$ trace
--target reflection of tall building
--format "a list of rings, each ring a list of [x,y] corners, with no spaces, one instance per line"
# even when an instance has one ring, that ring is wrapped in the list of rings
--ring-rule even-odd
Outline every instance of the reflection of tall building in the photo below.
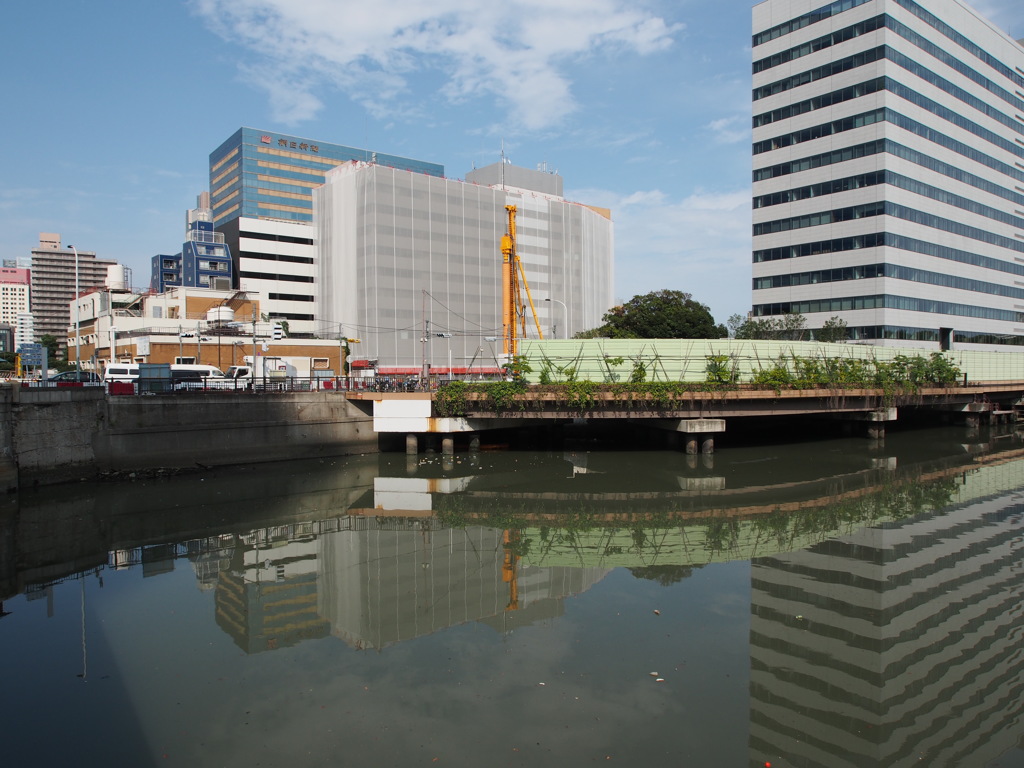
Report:
[[[1024,507],[1005,494],[964,503],[965,490],[957,490],[961,503],[939,514],[919,516],[879,528],[870,528],[800,552],[755,560],[752,569],[750,764],[783,754],[790,765],[866,766],[953,765],[984,765],[1013,749],[1021,736],[1017,703],[1024,692],[1024,661],[1019,648],[1024,615],[1021,609],[1021,525]],[[989,477],[978,477],[980,488],[1010,487]],[[980,470],[979,475],[1014,471],[1011,464]]]
[[[384,520],[355,516],[261,529],[236,539],[232,548],[221,540],[216,553],[218,560],[208,571],[197,568],[197,575],[216,576],[215,598],[217,623],[247,654],[271,650],[333,633],[355,648],[379,648],[469,621],[480,621],[500,630],[562,615],[562,598],[585,591],[608,572],[600,568],[528,567],[506,557],[502,530],[489,528],[441,529],[430,519],[393,518]]]
[[[308,536],[273,540],[265,543],[250,541],[248,546],[236,546],[230,568],[220,572],[215,594],[217,624],[248,654],[294,645],[306,639],[325,637],[329,632],[329,624],[318,614],[318,607],[317,538]]]
[[[357,648],[380,648],[470,621],[482,621],[499,628],[562,615],[562,598],[588,589],[608,572],[602,569],[561,567],[517,569],[514,579],[504,572],[505,552],[502,530],[482,527],[434,530],[418,521],[394,519],[386,527],[371,519],[358,527],[323,538],[321,552],[324,581],[319,592],[321,612],[331,623],[333,633]]]

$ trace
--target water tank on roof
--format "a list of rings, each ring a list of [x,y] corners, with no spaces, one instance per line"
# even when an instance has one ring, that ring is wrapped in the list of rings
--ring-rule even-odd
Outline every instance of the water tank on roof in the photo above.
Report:
[[[211,324],[220,326],[229,324],[234,321],[234,310],[229,307],[221,306],[211,308],[207,311],[206,316],[207,322]]]
[[[128,280],[127,269],[124,265],[116,264],[107,267],[106,286],[109,290],[124,291],[128,290]]]

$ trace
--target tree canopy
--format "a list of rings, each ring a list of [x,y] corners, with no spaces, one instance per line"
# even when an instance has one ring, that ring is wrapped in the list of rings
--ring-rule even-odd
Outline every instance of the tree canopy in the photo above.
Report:
[[[806,339],[806,319],[801,313],[788,313],[777,318],[747,319],[736,327],[735,322],[741,316],[733,315],[730,319],[730,326],[734,328],[734,335],[736,339],[784,340],[798,341]]]
[[[721,338],[727,335],[726,327],[716,324],[708,307],[692,299],[691,293],[665,289],[634,297],[620,306],[614,307],[603,316],[603,325],[598,328],[579,334],[582,338],[600,336],[615,338]]]

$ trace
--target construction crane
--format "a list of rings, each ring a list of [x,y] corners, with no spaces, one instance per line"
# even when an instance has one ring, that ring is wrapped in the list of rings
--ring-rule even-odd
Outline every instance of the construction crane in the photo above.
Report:
[[[502,270],[502,310],[503,352],[509,362],[518,355],[518,340],[526,337],[526,308],[523,299],[523,291],[530,307],[539,337],[543,341],[543,334],[516,245],[516,205],[506,205],[507,219],[507,231],[501,240],[501,251],[503,255]]]
[[[520,531],[507,529],[503,533],[503,543],[504,555],[502,569],[502,581],[509,585],[509,599],[505,611],[519,610],[518,565],[519,556],[516,549],[520,541]]]

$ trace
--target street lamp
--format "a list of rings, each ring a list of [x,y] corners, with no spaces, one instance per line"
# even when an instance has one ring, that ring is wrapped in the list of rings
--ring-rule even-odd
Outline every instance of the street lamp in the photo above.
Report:
[[[73,251],[75,259],[74,263],[75,267],[75,289],[74,293],[75,311],[75,351],[76,369],[80,371],[80,311],[78,299],[79,291],[79,258],[77,250],[73,245],[66,246]]]
[[[561,305],[562,306],[565,319],[565,324],[568,331],[568,311],[565,303],[559,300],[550,298],[543,299],[548,302],[553,302]],[[552,324],[553,330],[553,335],[557,340],[557,324],[553,322]],[[568,338],[568,334],[566,331],[566,338]]]

